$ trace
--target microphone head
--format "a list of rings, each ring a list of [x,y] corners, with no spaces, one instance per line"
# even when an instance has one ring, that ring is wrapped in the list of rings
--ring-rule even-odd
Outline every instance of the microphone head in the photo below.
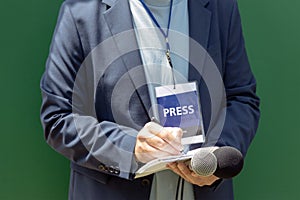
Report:
[[[223,147],[221,147],[213,152],[217,160],[217,167],[216,171],[214,175],[220,178],[231,178],[235,176],[242,170],[244,162],[243,157],[243,156],[240,151],[235,148],[227,146]]]
[[[190,166],[192,171],[193,170],[196,173],[201,176],[208,176],[213,175],[217,168],[217,159],[215,155],[213,153],[211,148],[202,148],[197,151],[196,151],[191,160]]]

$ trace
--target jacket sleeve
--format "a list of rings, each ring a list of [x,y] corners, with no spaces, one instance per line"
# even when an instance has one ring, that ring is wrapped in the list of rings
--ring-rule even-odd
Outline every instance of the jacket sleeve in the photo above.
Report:
[[[61,8],[57,24],[52,41],[49,55],[44,73],[40,85],[42,93],[41,119],[44,131],[45,139],[50,146],[73,162],[81,166],[129,179],[138,167],[134,157],[134,149],[136,140],[137,130],[107,121],[103,121],[99,122],[93,112],[94,102],[86,102],[86,99],[93,99],[92,94],[88,88],[75,85],[76,76],[84,60],[84,55],[79,34],[71,12],[67,4],[65,2]],[[73,101],[76,96],[76,103]],[[88,80],[86,86],[89,87]]]
[[[226,145],[235,147],[241,151],[244,156],[257,130],[260,113],[259,110],[259,99],[256,93],[256,81],[251,71],[248,60],[245,48],[240,17],[238,9],[237,2],[234,0],[231,15],[228,33],[228,38],[226,46],[225,65],[224,67],[223,78],[225,88],[227,104],[226,115],[224,127],[219,140],[219,145]]]

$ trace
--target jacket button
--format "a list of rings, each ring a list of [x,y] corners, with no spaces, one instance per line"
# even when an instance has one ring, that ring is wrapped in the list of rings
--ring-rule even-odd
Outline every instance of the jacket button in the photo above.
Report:
[[[101,171],[105,171],[106,169],[106,167],[102,164],[101,163],[98,167],[99,170]]]
[[[112,166],[108,168],[109,173],[114,173],[114,171],[115,171],[113,167]]]
[[[144,186],[149,186],[150,184],[150,180],[148,179],[142,179],[141,183],[143,187]]]
[[[113,174],[119,175],[120,174],[120,170],[119,167],[115,167],[113,172],[115,173]]]

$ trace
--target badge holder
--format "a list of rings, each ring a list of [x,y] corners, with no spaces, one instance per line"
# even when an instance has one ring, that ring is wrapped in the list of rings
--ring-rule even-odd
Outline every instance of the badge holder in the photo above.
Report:
[[[202,143],[205,141],[205,137],[203,125],[203,120],[201,112],[200,99],[197,87],[197,82],[188,82],[190,83],[176,84],[156,87],[155,92],[157,103],[157,108],[158,112],[159,122],[163,127],[180,127],[184,131],[182,141],[183,144],[187,144]]]

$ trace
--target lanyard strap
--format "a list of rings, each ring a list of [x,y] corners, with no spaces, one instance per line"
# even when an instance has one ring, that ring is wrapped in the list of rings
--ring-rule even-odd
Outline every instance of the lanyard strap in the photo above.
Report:
[[[174,70],[172,62],[170,55],[170,46],[168,38],[169,34],[170,25],[171,19],[172,14],[173,0],[170,0],[170,8],[169,12],[167,28],[166,32],[162,29],[160,25],[153,14],[149,8],[146,4],[144,0],[140,0],[144,8],[152,20],[159,29],[162,34],[165,38],[166,46],[166,56],[169,64],[172,70],[172,76],[174,87],[175,90],[175,81]]]
[[[147,12],[151,18],[152,20],[159,29],[161,33],[162,33],[165,38],[166,44],[166,48],[167,52],[170,52],[170,47],[168,39],[170,26],[171,18],[172,14],[173,0],[170,1],[170,7],[168,19],[168,23],[166,32],[162,29],[160,25],[153,14],[149,8],[146,4],[144,0],[140,0],[140,1]]]

